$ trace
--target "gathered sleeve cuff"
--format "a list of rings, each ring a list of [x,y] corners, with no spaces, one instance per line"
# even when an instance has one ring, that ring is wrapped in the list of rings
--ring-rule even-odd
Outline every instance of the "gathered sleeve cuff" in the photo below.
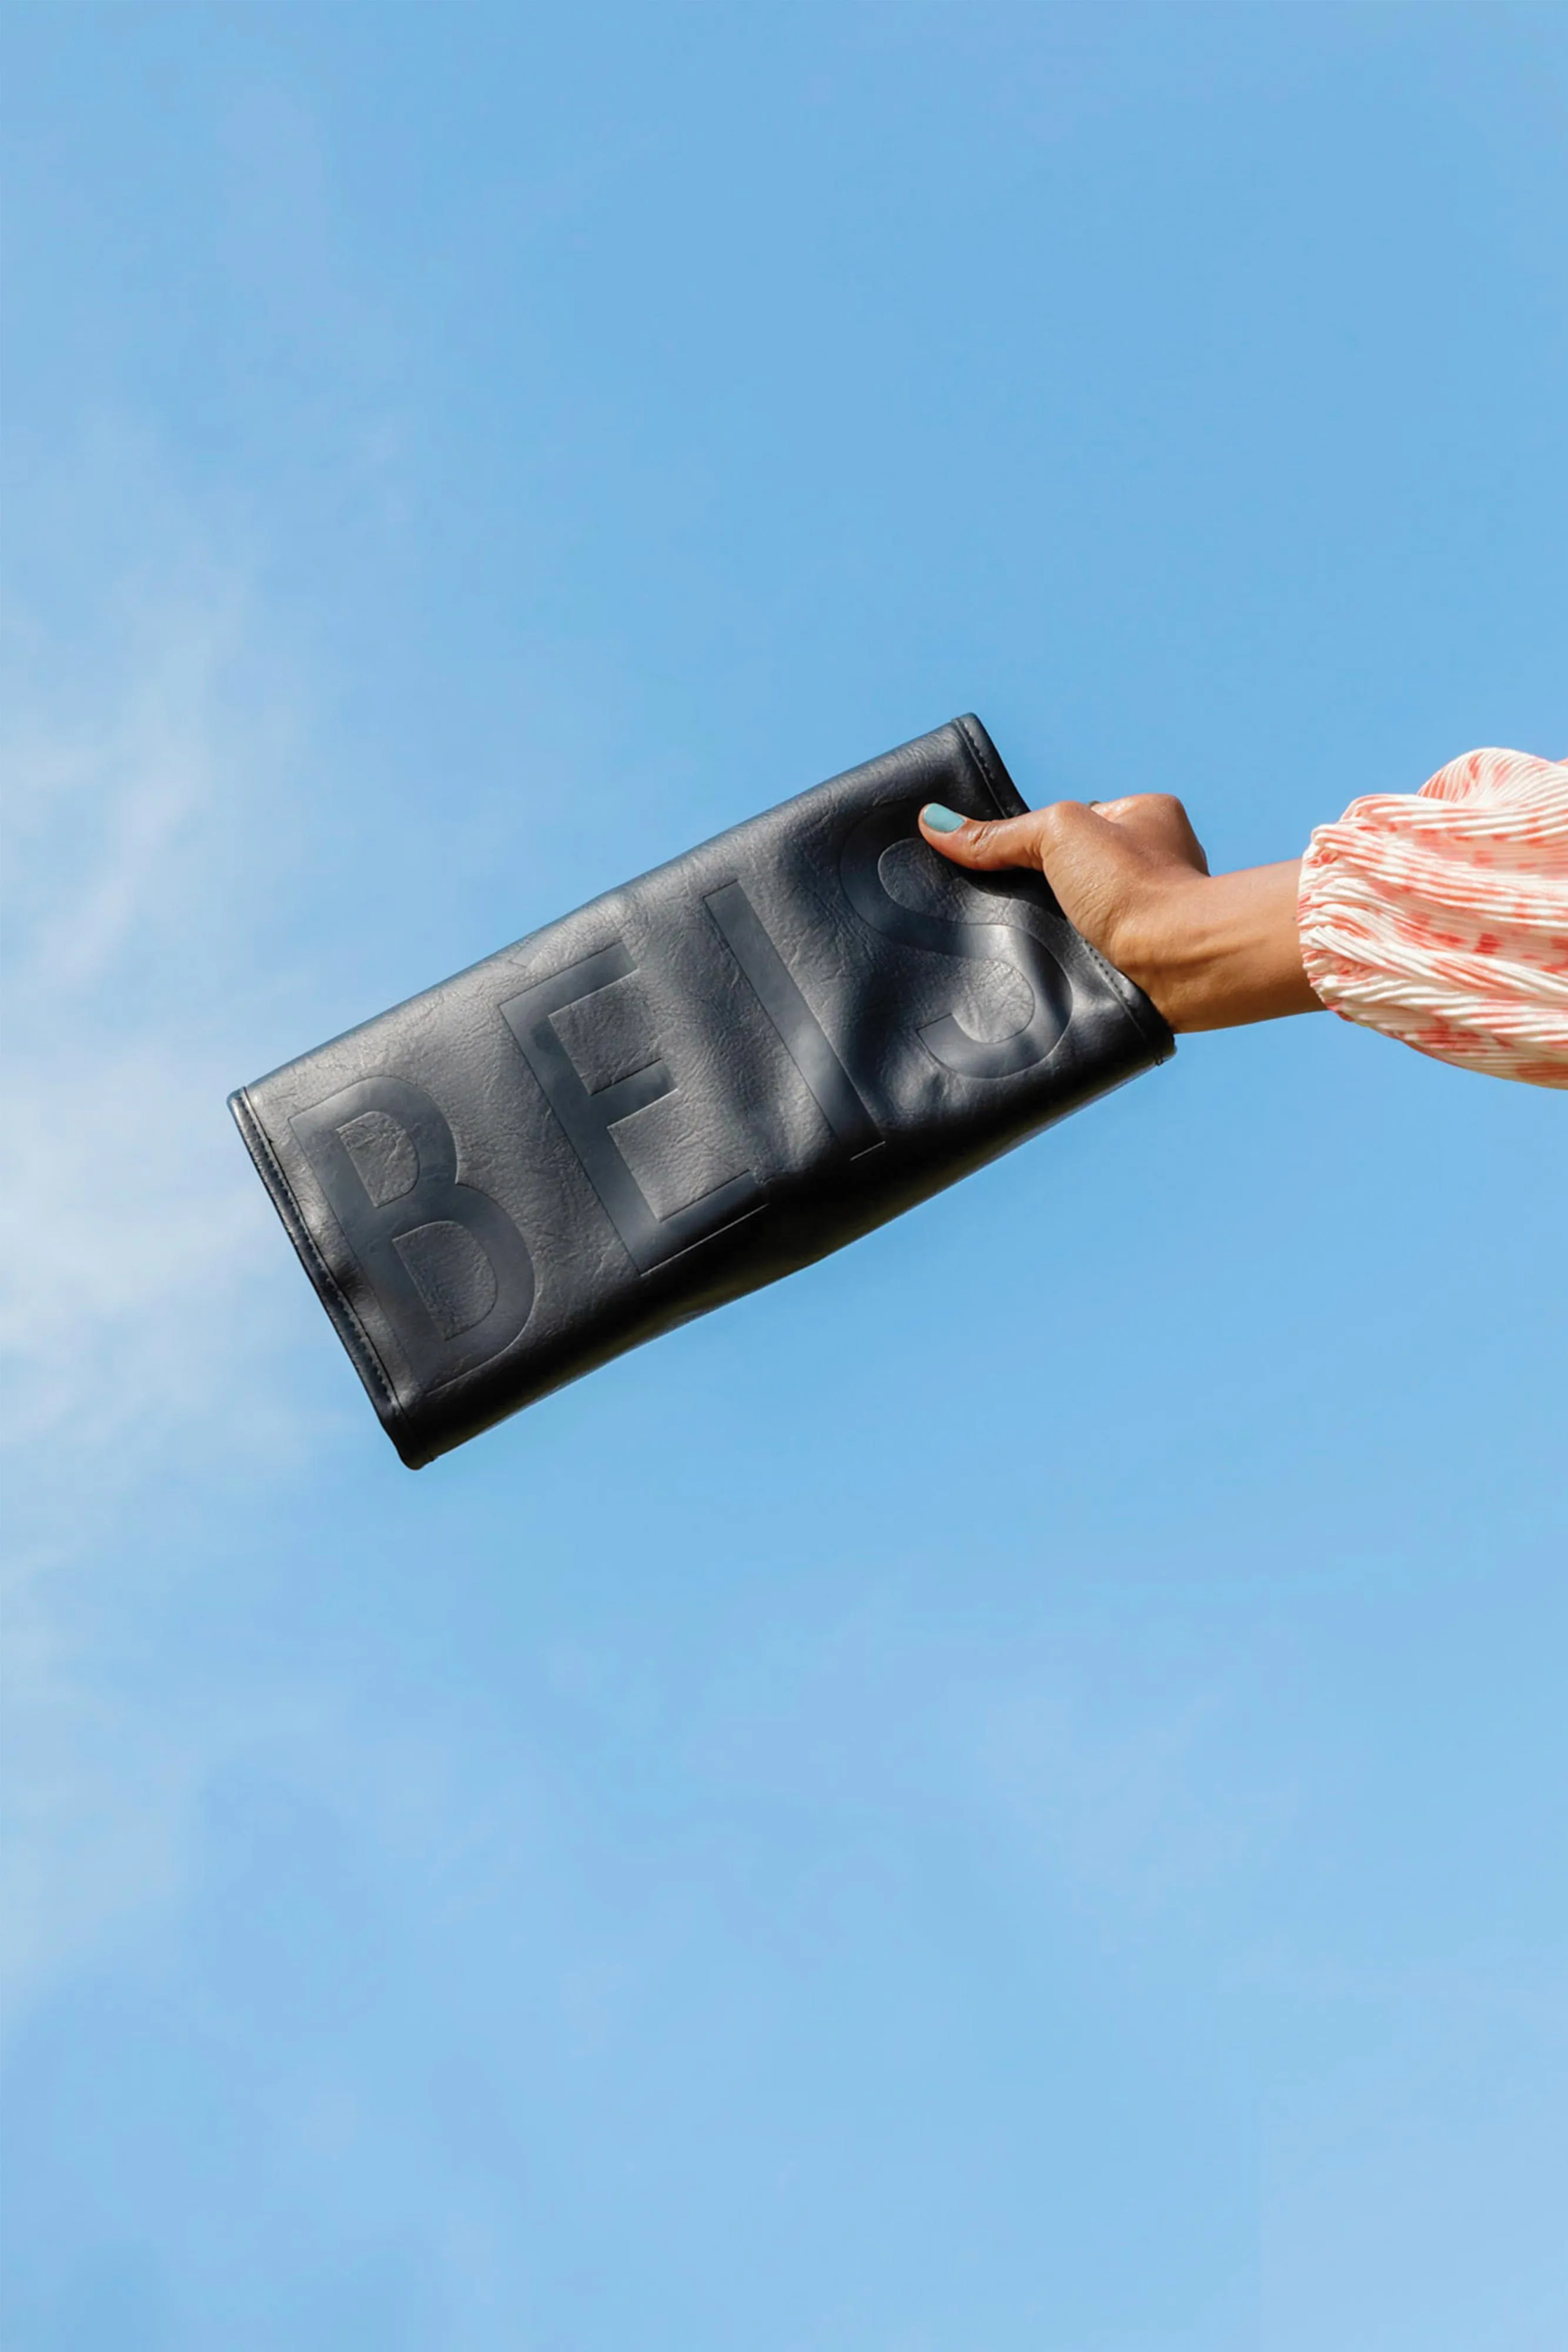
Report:
[[[1315,829],[1301,866],[1299,916],[1304,966],[1313,990],[1330,1009],[1439,1059],[1485,1073],[1549,1087],[1568,1087],[1568,763],[1486,748],[1450,762],[1415,794],[1376,794],[1355,800],[1339,821]]]

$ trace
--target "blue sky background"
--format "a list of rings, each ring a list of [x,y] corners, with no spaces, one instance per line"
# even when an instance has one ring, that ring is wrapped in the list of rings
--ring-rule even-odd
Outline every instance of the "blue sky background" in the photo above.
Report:
[[[1568,751],[1568,24],[1560,6],[1073,5],[99,5],[15,0],[7,31],[6,506],[13,1232],[5,2340],[13,2352],[1553,2352],[1567,2339],[1563,1103],[1437,1067],[1328,1018],[1186,1043],[1175,1064],[831,1263],[605,1370],[414,1478],[395,1463],[228,1127],[226,1090],[732,820],[973,706],[1033,799],[1159,786],[1186,795],[1217,866],[1288,856],[1358,792],[1407,788],[1477,743]]]

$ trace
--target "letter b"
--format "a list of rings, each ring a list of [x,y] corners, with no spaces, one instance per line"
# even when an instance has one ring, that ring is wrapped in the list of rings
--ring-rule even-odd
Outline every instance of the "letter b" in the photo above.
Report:
[[[433,1387],[482,1366],[511,1343],[525,1327],[533,1305],[536,1280],[527,1245],[513,1221],[489,1195],[457,1180],[457,1150],[450,1126],[434,1101],[420,1088],[392,1076],[379,1076],[351,1085],[291,1118],[291,1126],[420,1385]]]

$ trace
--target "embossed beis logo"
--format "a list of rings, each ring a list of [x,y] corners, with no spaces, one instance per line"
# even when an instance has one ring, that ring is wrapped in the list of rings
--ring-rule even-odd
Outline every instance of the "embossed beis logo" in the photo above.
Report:
[[[460,1178],[457,1144],[447,1117],[425,1088],[391,1074],[363,1078],[292,1117],[290,1123],[334,1217],[397,1338],[416,1382],[426,1391],[479,1369],[515,1343],[532,1314],[537,1286],[530,1249],[514,1220],[491,1195]],[[765,1202],[758,1174],[747,1169],[665,1214],[657,1213],[612,1133],[617,1125],[677,1091],[677,1079],[661,1055],[601,1087],[590,1088],[555,1026],[558,1016],[638,971],[625,943],[618,940],[504,1000],[497,1008],[639,1276],[755,1215]],[[880,868],[888,849],[910,842],[912,811],[903,800],[875,807],[847,834],[838,863],[843,895],[862,923],[901,945],[944,957],[1007,964],[1028,987],[1031,1009],[1025,1024],[999,1041],[977,1040],[949,1013],[917,1029],[922,1046],[941,1067],[967,1078],[1002,1078],[1032,1068],[1051,1054],[1067,1024],[1071,988],[1060,962],[1033,933],[1005,919],[988,891],[986,912],[964,920],[918,912],[891,895]],[[705,896],[698,919],[713,922],[848,1160],[862,1159],[883,1142],[870,1107],[738,879]]]

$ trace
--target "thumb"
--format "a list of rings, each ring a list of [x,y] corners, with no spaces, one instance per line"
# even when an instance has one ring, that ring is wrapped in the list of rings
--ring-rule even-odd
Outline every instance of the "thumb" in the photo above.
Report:
[[[974,870],[1027,867],[1043,870],[1046,835],[1050,828],[1048,811],[1032,811],[1010,819],[992,821],[967,819],[939,803],[929,803],[920,811],[919,826],[923,837],[951,862]]]

